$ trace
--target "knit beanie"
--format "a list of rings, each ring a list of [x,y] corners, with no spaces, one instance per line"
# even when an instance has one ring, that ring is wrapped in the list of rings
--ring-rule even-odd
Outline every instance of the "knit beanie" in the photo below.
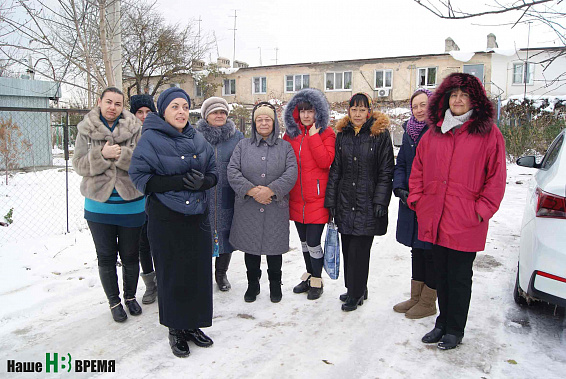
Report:
[[[269,116],[272,120],[275,120],[275,115],[274,111],[271,107],[266,104],[256,108],[253,115],[254,119],[254,123],[256,121],[257,117],[261,115],[265,115]]]
[[[224,110],[228,115],[229,111],[228,104],[226,100],[222,98],[218,97],[211,97],[206,99],[201,106],[201,114],[202,118],[207,119],[208,115],[218,110]]]
[[[191,105],[189,96],[183,89],[176,87],[170,87],[161,94],[158,99],[157,102],[158,113],[161,118],[164,118],[164,114],[165,110],[172,101],[177,98],[181,98],[187,101],[190,109],[190,105]]]
[[[156,112],[155,104],[151,95],[143,94],[141,95],[135,95],[131,96],[130,101],[130,112],[135,115],[138,110],[143,107],[149,108],[151,112]]]

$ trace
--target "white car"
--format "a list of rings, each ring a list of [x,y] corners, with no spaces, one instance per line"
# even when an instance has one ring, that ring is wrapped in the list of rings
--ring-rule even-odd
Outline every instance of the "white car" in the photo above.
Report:
[[[539,169],[530,183],[521,227],[520,250],[517,277],[514,290],[514,300],[519,304],[525,304],[535,300],[543,301],[566,308],[566,156],[565,129],[555,139],[550,146],[541,162],[537,164],[534,156],[527,156],[517,159],[517,165]]]

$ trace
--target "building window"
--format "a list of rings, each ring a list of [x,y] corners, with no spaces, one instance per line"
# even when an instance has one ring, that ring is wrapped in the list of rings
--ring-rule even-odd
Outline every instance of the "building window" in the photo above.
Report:
[[[300,90],[304,88],[309,88],[310,75],[298,74],[300,75],[285,75],[285,92],[295,92]]]
[[[522,63],[513,63],[513,84],[533,84],[534,70],[534,63],[529,63],[528,64],[520,62]],[[526,64],[528,68],[525,73],[525,68]]]
[[[228,96],[237,94],[236,93],[236,88],[235,79],[225,79],[223,82],[223,96]]]
[[[418,75],[417,82],[419,87],[435,87],[437,82],[436,80],[437,68],[435,67],[428,67],[426,68],[419,68],[418,71]]]
[[[197,97],[203,97],[204,95],[204,85],[203,83],[195,82],[196,96]]]
[[[375,88],[376,90],[381,89],[388,89],[392,88],[392,70],[376,70],[375,73]]]
[[[252,80],[252,93],[255,94],[266,94],[267,90],[267,81],[266,77],[254,77]]]
[[[352,71],[346,72],[330,72],[326,73],[326,85],[325,87],[327,91],[340,90],[351,90],[352,86]]]

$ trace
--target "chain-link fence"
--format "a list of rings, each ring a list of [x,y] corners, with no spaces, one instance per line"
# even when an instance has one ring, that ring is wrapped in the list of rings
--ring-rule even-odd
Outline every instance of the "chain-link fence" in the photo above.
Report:
[[[83,207],[84,199],[81,195],[79,189],[81,178],[73,171],[70,160],[72,156],[77,124],[88,110],[47,108],[30,108],[0,107],[0,171],[2,179],[0,181],[0,245],[10,242],[42,236],[67,233],[71,231],[86,228],[86,222],[83,217]]]

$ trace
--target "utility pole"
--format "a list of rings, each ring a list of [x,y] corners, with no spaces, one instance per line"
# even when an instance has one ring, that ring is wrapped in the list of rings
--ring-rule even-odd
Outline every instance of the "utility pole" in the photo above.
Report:
[[[529,67],[529,57],[530,37],[530,30],[531,24],[532,23],[528,22],[528,28],[529,26],[528,33],[527,53],[524,70],[524,79],[523,77],[524,83],[524,100],[526,99],[527,85],[528,77],[529,77],[528,73]]]
[[[279,48],[277,47],[273,50],[275,50],[276,57],[275,58],[275,63],[277,66],[278,62],[278,52]]]
[[[262,65],[262,60],[261,47],[258,47],[259,51],[259,63],[261,67]]]
[[[200,47],[201,29],[201,24],[202,20],[200,15],[199,14],[199,19],[197,20],[198,24],[197,44],[197,51],[198,59],[200,59]]]
[[[234,10],[234,16],[230,16],[230,17],[234,17],[234,28],[229,30],[233,30],[233,57],[232,64],[234,65],[236,50],[236,30],[237,30],[236,26],[237,14],[237,10]]]

